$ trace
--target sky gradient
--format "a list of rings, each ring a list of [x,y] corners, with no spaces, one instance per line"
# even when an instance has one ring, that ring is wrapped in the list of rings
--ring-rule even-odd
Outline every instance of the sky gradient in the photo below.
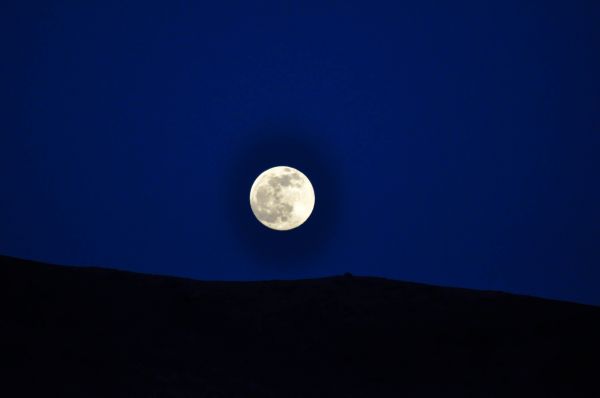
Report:
[[[208,7],[205,1],[3,1],[0,17],[0,106],[0,254],[64,264],[91,265],[204,279],[243,280],[316,277],[347,272],[442,285],[499,290],[600,305],[600,2],[592,1],[417,2],[376,6],[361,2],[219,2]],[[304,226],[286,233],[268,230],[253,218],[248,199],[251,183],[264,169],[281,164],[298,168],[311,179],[317,196],[314,213]]]

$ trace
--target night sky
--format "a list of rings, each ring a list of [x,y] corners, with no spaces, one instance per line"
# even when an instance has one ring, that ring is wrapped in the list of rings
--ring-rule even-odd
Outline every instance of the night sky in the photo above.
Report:
[[[600,305],[600,1],[427,1],[374,3],[362,1],[229,2],[167,1],[15,1],[0,5],[0,254],[71,265],[90,265],[211,280],[287,279],[326,276],[345,272],[450,286],[499,290]],[[291,165],[309,176],[315,188],[316,206],[311,218],[296,231],[270,231],[255,220],[247,200],[252,182],[264,169],[278,165]]]

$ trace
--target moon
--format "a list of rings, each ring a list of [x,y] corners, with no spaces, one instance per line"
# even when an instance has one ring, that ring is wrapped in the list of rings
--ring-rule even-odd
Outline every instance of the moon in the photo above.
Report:
[[[309,217],[314,209],[315,201],[314,189],[309,179],[301,172],[293,167],[285,166],[277,166],[266,170],[259,175],[252,185],[250,193],[250,205],[253,213],[260,222],[267,227],[275,230],[284,231],[296,228],[303,224]]]

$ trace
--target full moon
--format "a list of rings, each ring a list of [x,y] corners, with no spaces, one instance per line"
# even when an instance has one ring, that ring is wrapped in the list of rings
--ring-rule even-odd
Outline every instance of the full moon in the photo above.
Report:
[[[262,172],[253,183],[250,193],[250,203],[252,211],[256,217],[261,223],[269,228],[282,231],[294,229],[304,223],[312,213],[315,202],[315,196],[313,186],[307,177],[297,169],[287,166],[277,166]]]

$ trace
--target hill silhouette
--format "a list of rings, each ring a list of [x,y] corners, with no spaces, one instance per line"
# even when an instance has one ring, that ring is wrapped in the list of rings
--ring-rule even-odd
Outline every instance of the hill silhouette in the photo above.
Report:
[[[0,256],[0,394],[6,397],[280,397],[600,397],[598,373],[600,326],[600,308],[584,305],[492,292],[431,286],[369,277],[343,276],[308,280],[245,282],[208,282],[132,273],[106,269],[57,266]]]

